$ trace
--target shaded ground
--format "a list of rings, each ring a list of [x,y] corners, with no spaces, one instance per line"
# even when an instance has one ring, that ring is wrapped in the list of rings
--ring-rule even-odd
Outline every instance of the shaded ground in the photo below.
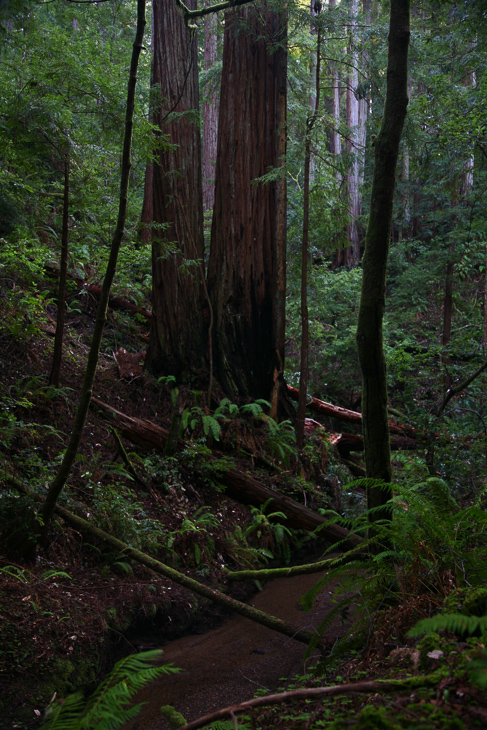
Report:
[[[188,722],[218,709],[252,698],[258,689],[274,691],[296,674],[303,674],[305,670],[303,659],[306,646],[302,643],[284,636],[239,616],[235,616],[221,626],[200,636],[189,636],[172,642],[164,648],[164,661],[185,670],[180,674],[164,677],[141,693],[140,700],[148,703],[141,712],[134,727],[140,730],[166,730],[170,725],[160,717],[160,706],[170,704],[180,711]],[[319,578],[319,574],[274,580],[249,602],[254,606],[301,628],[316,628],[332,606],[330,587],[317,596],[313,610],[304,614],[299,604],[300,597],[315,584]],[[325,637],[332,643],[344,633],[344,628],[337,618],[330,627]]]

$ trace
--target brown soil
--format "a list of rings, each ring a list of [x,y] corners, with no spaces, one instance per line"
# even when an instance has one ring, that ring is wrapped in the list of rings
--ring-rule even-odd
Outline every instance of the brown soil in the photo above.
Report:
[[[170,725],[160,717],[160,706],[173,705],[188,722],[218,709],[250,699],[258,689],[275,691],[296,674],[303,674],[313,660],[303,663],[306,645],[236,615],[221,626],[200,636],[190,636],[176,640],[164,647],[164,660],[183,670],[181,674],[164,677],[141,693],[137,700],[147,702],[134,724],[129,725],[127,730],[166,730]],[[251,605],[281,618],[297,627],[317,628],[320,622],[332,607],[330,586],[320,593],[312,610],[304,613],[300,606],[300,597],[318,582],[319,574],[280,579],[271,582],[250,601]],[[345,628],[337,618],[324,636],[332,643],[344,633]]]

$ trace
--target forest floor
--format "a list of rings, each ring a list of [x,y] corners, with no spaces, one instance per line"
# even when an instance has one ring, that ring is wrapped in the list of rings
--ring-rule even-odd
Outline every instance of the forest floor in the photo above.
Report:
[[[228,584],[225,569],[262,566],[272,552],[271,566],[300,559],[318,550],[316,537],[280,529],[270,517],[273,508],[247,507],[224,495],[217,472],[229,464],[313,509],[342,510],[345,498],[356,509],[364,500],[359,488],[344,496],[331,450],[315,436],[302,460],[295,459],[286,432],[271,440],[262,420],[243,417],[221,419],[222,432],[218,439],[204,434],[205,394],[187,391],[183,395],[194,421],[194,430],[187,429],[188,447],[174,459],[125,442],[125,457],[102,413],[91,407],[75,469],[60,503],[133,546],[196,578],[245,601],[257,589],[254,582]],[[31,501],[13,490],[3,478],[0,494],[0,728],[34,728],[40,726],[46,705],[79,688],[92,691],[118,659],[133,652],[160,646],[182,635],[200,634],[222,623],[230,614],[106,547],[57,517],[35,555],[24,559],[21,550],[31,511]],[[307,698],[257,709],[254,719],[239,721],[239,727],[284,728],[479,728],[487,725],[487,697],[469,679],[466,664],[485,648],[479,639],[461,640],[450,633],[422,646],[404,635],[418,617],[407,605],[417,599],[403,597],[371,617],[367,628],[339,654],[331,650],[343,629],[335,621],[327,635],[326,654],[312,670],[286,680],[282,690],[358,683],[340,696],[326,699]],[[95,302],[85,295],[78,310],[68,316],[60,389],[47,387],[55,325],[55,308],[49,304],[35,316],[15,313],[4,295],[0,323],[0,349],[2,357],[0,444],[3,472],[43,494],[53,474],[71,426],[89,344]],[[170,386],[158,383],[141,369],[148,336],[148,326],[129,315],[110,312],[94,390],[95,397],[129,416],[169,428],[173,411]],[[394,678],[404,682],[395,689],[360,690],[359,682]],[[133,354],[125,378],[113,356],[122,348]],[[208,452],[217,447],[220,458],[217,467],[207,465]],[[268,663],[280,670],[280,659],[270,652]],[[437,672],[430,685],[419,678]],[[232,654],[237,672],[239,668],[238,650]],[[214,686],[214,706],[218,707],[218,687]]]

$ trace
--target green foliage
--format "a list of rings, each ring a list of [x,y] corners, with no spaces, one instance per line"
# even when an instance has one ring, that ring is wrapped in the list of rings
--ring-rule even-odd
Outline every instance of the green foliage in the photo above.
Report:
[[[439,614],[434,616],[420,621],[408,632],[408,636],[417,637],[427,633],[444,631],[453,633],[459,636],[465,636],[480,635],[487,632],[487,616],[480,617],[474,616],[467,616],[463,614]]]
[[[374,533],[369,534],[368,513],[346,522],[338,516],[330,518],[329,524],[338,522],[363,538],[359,557],[352,549],[332,561],[328,572],[302,599],[304,609],[309,609],[319,591],[334,580],[338,581],[334,608],[325,617],[317,631],[321,636],[337,616],[345,617],[357,611],[360,618],[349,632],[349,638],[356,640],[361,630],[371,639],[381,609],[393,604],[407,606],[403,611],[403,631],[408,630],[421,614],[423,599],[430,606],[431,598],[443,600],[454,585],[460,586],[466,583],[482,586],[487,578],[487,515],[476,503],[465,509],[454,508],[454,501],[446,499],[447,485],[436,478],[408,486],[394,485],[394,496],[390,503],[393,519],[374,522]],[[365,488],[390,486],[368,479],[355,482]],[[429,631],[437,630],[437,624],[426,624]],[[466,616],[464,626],[474,626]],[[477,629],[484,619],[475,619]],[[368,549],[371,553],[369,558],[363,557]]]
[[[251,525],[246,529],[246,537],[255,536],[259,542],[260,547],[264,546],[268,549],[272,550],[277,549],[278,556],[288,564],[291,557],[291,545],[293,541],[293,530],[274,520],[283,520],[287,519],[282,511],[268,512],[269,507],[272,503],[272,497],[259,507],[251,507],[252,521]]]
[[[191,518],[185,516],[179,528],[168,533],[165,537],[165,544],[174,556],[178,556],[187,555],[188,551],[193,552],[194,556],[194,563],[197,567],[201,565],[204,559],[209,562],[211,559],[215,549],[215,543],[211,533],[211,528],[215,528],[219,526],[219,519],[215,515],[207,511],[210,507],[199,507]]]
[[[129,707],[135,694],[148,684],[165,675],[181,671],[171,665],[156,667],[152,665],[161,660],[163,652],[158,649],[130,656],[118,662],[105,680],[85,702],[81,693],[71,695],[61,702],[55,702],[48,707],[47,719],[43,726],[44,730],[115,730],[136,717],[143,704]]]
[[[85,483],[85,487],[92,493],[91,508],[100,527],[134,547],[156,550],[162,534],[162,529],[158,521],[148,516],[143,505],[135,491],[128,486],[126,482],[131,482],[132,478],[125,470],[123,466],[115,463],[103,464],[97,463],[94,457],[89,464],[83,455],[78,455],[78,462],[81,467],[81,476]],[[102,470],[112,479],[100,481]]]

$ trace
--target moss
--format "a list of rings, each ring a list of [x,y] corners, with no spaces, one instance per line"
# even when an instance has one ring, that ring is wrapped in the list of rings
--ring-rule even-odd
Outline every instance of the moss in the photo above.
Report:
[[[481,587],[468,591],[463,602],[462,609],[462,613],[468,616],[474,616],[481,617],[487,614],[487,587]]]
[[[173,706],[169,705],[161,706],[161,714],[169,723],[171,730],[176,730],[188,724],[182,714],[175,710]]]

